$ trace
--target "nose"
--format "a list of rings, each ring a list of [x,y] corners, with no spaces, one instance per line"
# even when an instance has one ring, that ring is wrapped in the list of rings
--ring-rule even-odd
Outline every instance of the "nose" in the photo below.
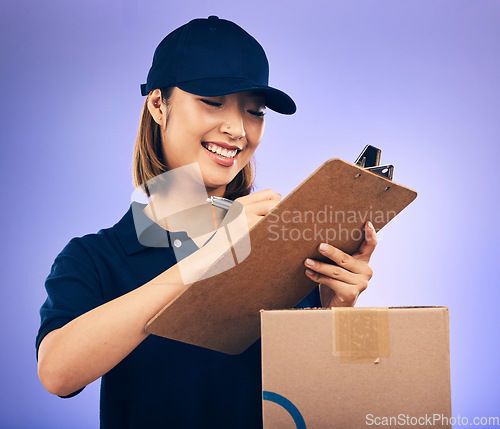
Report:
[[[239,106],[233,106],[229,109],[227,109],[226,114],[223,118],[220,129],[221,132],[227,135],[232,139],[237,140],[246,137],[245,129],[244,124],[243,117],[241,112]]]

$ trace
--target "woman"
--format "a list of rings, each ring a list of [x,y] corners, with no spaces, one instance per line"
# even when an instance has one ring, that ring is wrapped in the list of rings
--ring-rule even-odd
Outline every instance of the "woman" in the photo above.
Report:
[[[179,251],[172,247],[144,245],[135,225],[149,221],[149,230],[164,231],[171,224],[156,216],[153,204],[132,203],[131,208],[115,226],[72,240],[56,258],[46,282],[48,297],[41,310],[42,322],[36,343],[40,380],[49,392],[66,397],[76,395],[88,384],[101,377],[101,428],[194,427],[261,427],[260,342],[256,343],[241,355],[233,356],[146,334],[144,327],[147,322],[186,287],[186,279],[199,279],[220,253],[218,233],[201,239],[182,232],[169,231],[169,239]],[[213,17],[192,21],[169,34],[158,47],[142,93],[146,96],[134,158],[134,179],[154,201],[161,192],[151,185],[160,174],[180,171],[189,164],[198,166],[207,195],[236,199],[243,207],[250,227],[278,203],[281,197],[270,190],[250,193],[253,180],[250,161],[263,135],[265,106],[287,115],[295,112],[295,104],[287,94],[268,86],[268,66],[265,54],[258,42],[234,23]],[[370,223],[365,225],[365,239],[356,255],[350,256],[327,244],[320,244],[320,252],[332,260],[331,264],[305,260],[305,274],[321,285],[298,306],[353,306],[357,297],[366,287],[372,273],[367,263],[376,245],[376,234]],[[171,185],[163,189],[169,196],[166,216],[192,197],[191,193]],[[217,225],[222,220],[223,212],[218,211],[215,221]]]

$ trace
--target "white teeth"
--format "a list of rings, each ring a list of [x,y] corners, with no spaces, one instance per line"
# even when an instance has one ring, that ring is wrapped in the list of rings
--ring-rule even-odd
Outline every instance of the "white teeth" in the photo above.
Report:
[[[205,147],[206,147],[206,149],[221,156],[223,156],[229,158],[234,158],[236,155],[238,151],[236,150],[231,150],[215,145],[211,143],[207,143]]]

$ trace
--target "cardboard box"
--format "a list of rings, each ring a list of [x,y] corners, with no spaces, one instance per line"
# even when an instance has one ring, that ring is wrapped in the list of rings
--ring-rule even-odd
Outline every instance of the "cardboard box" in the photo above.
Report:
[[[448,309],[443,307],[411,308],[356,308],[308,309],[261,311],[262,344],[263,414],[265,428],[328,428],[357,429],[373,427],[394,428],[415,427],[451,428],[451,408]]]

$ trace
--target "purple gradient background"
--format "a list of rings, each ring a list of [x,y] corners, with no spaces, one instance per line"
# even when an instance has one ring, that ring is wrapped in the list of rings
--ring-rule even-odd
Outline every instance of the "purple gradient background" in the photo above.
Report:
[[[453,416],[499,416],[499,313],[498,246],[498,179],[500,99],[500,2],[494,0],[344,1],[188,1],[180,2],[124,0],[74,2],[22,0],[3,4],[0,18],[1,68],[1,125],[2,223],[1,315],[2,353],[0,400],[0,428],[89,428],[98,426],[98,383],[93,383],[74,399],[62,400],[47,393],[37,379],[34,342],[39,323],[38,310],[45,297],[43,282],[56,255],[71,238],[115,224],[129,207],[131,189],[131,160],[142,102],[138,85],[144,82],[156,45],[168,32],[191,19],[212,14],[236,21],[264,45],[271,64],[271,83],[292,94],[299,110],[292,118],[268,112],[266,134],[257,154],[257,189],[271,188],[285,195],[326,159],[337,157],[352,161],[366,143],[383,148],[382,162],[395,164],[395,180],[418,191],[419,198],[380,234],[380,244],[371,262],[375,276],[357,306],[444,305],[451,309],[451,364]]]

